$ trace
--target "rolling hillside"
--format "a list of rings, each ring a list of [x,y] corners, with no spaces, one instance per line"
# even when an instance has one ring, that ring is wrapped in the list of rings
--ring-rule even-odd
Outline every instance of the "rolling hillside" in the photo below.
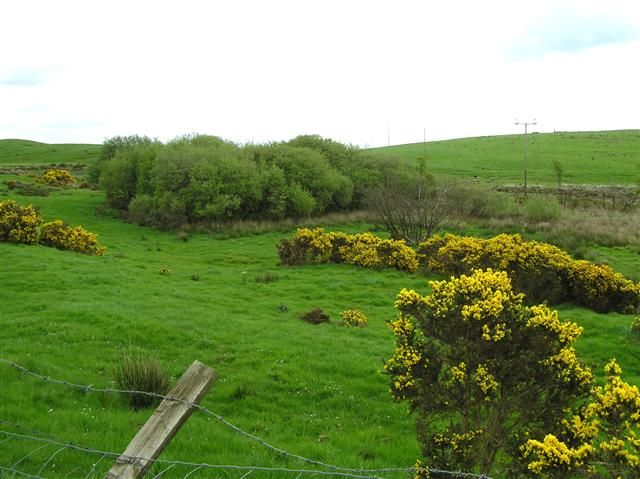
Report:
[[[101,145],[87,144],[49,144],[26,140],[12,139],[0,139],[0,165],[5,166],[43,164],[58,164],[62,163],[69,164],[88,163],[96,159],[100,151]]]
[[[558,160],[564,169],[563,183],[576,184],[637,184],[640,180],[640,130],[625,130],[621,131],[536,133],[528,134],[528,184],[555,184],[556,178],[553,162]],[[427,171],[435,174],[494,183],[519,184],[523,183],[524,149],[524,135],[505,135],[440,141],[393,146],[368,150],[376,154],[395,154],[414,162],[426,152],[427,160]]]

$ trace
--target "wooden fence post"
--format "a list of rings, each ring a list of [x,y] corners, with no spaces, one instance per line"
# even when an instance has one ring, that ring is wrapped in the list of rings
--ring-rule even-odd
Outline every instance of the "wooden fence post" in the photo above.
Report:
[[[167,396],[176,398],[179,400],[164,399],[149,419],[139,431],[119,458],[106,475],[104,479],[137,479],[142,477],[192,413],[194,408],[188,404],[197,404],[206,394],[217,377],[216,371],[198,361],[194,361]]]

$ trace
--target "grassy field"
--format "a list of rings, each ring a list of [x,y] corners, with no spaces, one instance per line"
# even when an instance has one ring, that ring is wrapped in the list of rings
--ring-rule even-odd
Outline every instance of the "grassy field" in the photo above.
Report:
[[[624,130],[626,131],[536,133],[528,135],[528,184],[554,185],[556,178],[553,161],[558,160],[564,168],[563,184],[638,184],[640,180],[640,130]],[[369,150],[377,154],[395,154],[412,161],[427,153],[427,171],[439,175],[444,175],[464,179],[475,179],[488,183],[522,184],[524,163],[524,135],[506,135],[452,140],[400,145]]]
[[[203,404],[245,430],[288,451],[344,467],[410,467],[420,454],[411,419],[404,404],[393,403],[381,365],[393,352],[393,338],[385,322],[394,316],[393,302],[398,290],[407,287],[426,294],[428,276],[390,271],[374,271],[343,265],[280,267],[275,246],[284,233],[269,233],[228,239],[193,233],[186,242],[175,234],[128,224],[94,212],[104,201],[102,192],[82,189],[59,190],[46,197],[15,196],[0,183],[0,199],[12,197],[20,203],[38,205],[46,221],[59,218],[97,233],[108,250],[104,257],[94,257],[42,247],[0,243],[0,356],[52,377],[103,388],[114,385],[112,371],[124,352],[138,352],[158,359],[177,378],[195,358],[217,369],[220,377]],[[36,381],[0,363],[0,429],[24,433],[35,429],[69,442],[107,451],[122,451],[151,411],[132,412],[121,399],[107,394],[90,394]],[[302,468],[311,467],[260,446],[210,418],[195,413],[162,457],[181,461]],[[632,316],[617,314],[603,315],[569,305],[560,305],[560,317],[580,323],[585,329],[577,350],[601,378],[601,368],[610,357],[617,357],[629,382],[640,385],[640,345],[628,335]],[[43,477],[85,477],[100,457],[66,450],[56,455],[42,472]],[[10,467],[38,447],[34,442],[0,437],[0,466]],[[629,272],[637,258],[625,248],[597,248],[613,266]],[[355,307],[367,313],[369,327],[353,330],[339,325],[338,312]],[[36,451],[15,468],[34,474],[57,450],[51,447]],[[297,319],[299,313],[321,306],[334,321],[314,327]],[[112,460],[101,460],[90,477],[102,477]],[[356,223],[338,228],[348,232],[365,231],[370,225]],[[191,470],[177,467],[161,477],[183,477]],[[248,471],[219,471],[215,477],[241,477]],[[283,477],[283,473],[254,472],[250,478]],[[72,159],[40,157],[41,163],[68,162]],[[189,478],[212,477],[202,469]],[[9,423],[17,423],[29,429],[23,431]],[[0,175],[0,182],[15,176]],[[407,477],[402,473],[384,477]]]
[[[86,164],[94,160],[98,157],[102,145],[86,144],[49,144],[26,140],[6,139],[0,139],[0,166],[19,166],[37,164],[78,164],[82,163]]]

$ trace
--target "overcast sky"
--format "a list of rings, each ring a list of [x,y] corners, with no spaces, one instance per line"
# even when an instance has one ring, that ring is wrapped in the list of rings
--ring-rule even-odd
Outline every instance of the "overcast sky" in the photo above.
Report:
[[[48,142],[100,142],[113,135],[144,134],[164,140],[193,132],[217,135],[239,143],[286,140],[300,134],[316,134],[363,146],[409,143],[429,140],[522,132],[513,122],[537,118],[537,131],[640,129],[640,0],[495,1],[344,0],[112,1],[18,0],[0,2],[0,138],[20,138]]]

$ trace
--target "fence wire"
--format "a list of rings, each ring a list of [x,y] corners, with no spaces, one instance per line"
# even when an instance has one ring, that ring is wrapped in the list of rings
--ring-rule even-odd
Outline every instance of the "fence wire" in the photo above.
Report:
[[[167,471],[177,466],[190,468],[184,479],[200,470],[229,470],[246,471],[241,479],[256,471],[274,472],[291,474],[328,476],[361,479],[383,479],[379,474],[427,472],[436,476],[447,476],[458,479],[493,479],[488,475],[459,471],[451,471],[434,468],[395,467],[385,468],[349,468],[337,466],[295,454],[273,445],[233,424],[220,415],[201,405],[173,396],[169,396],[143,391],[96,387],[92,385],[79,384],[54,378],[34,372],[23,366],[12,361],[0,357],[0,362],[24,374],[45,382],[81,390],[87,393],[91,392],[119,394],[133,394],[144,395],[159,399],[180,403],[215,419],[233,431],[285,457],[327,469],[301,469],[261,466],[224,465],[173,460],[157,459],[151,461],[167,467],[153,477],[160,478]],[[0,465],[0,470],[21,476],[38,478],[57,454],[65,450],[69,450],[101,456],[86,476],[87,479],[95,471],[97,464],[106,458],[118,459],[132,464],[149,458],[123,456],[121,453],[100,450],[65,442],[50,435],[0,418],[0,424],[7,424],[31,433],[32,434],[22,434],[0,429],[0,434],[5,437],[4,442],[14,439],[28,440],[43,444],[9,467]],[[44,462],[36,476],[16,469],[22,460],[49,446],[58,446],[57,450]],[[0,446],[4,441],[0,440]]]

